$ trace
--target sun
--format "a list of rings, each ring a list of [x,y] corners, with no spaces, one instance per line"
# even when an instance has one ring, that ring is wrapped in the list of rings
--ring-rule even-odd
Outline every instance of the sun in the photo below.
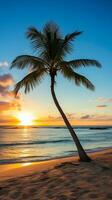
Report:
[[[20,122],[20,125],[26,126],[33,125],[33,120],[34,118],[32,114],[27,112],[21,112],[18,114],[18,118]]]

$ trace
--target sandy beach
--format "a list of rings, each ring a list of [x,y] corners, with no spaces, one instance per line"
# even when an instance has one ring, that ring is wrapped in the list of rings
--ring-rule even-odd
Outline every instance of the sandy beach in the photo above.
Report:
[[[56,200],[90,200],[94,199],[99,200],[112,200],[112,149],[107,149],[100,152],[91,153],[91,158],[92,156],[93,161],[89,163],[80,163],[77,157],[69,157],[65,158],[46,161],[35,163],[18,164],[2,165],[0,167],[0,200],[22,200],[26,199],[31,200],[51,200],[49,199]]]

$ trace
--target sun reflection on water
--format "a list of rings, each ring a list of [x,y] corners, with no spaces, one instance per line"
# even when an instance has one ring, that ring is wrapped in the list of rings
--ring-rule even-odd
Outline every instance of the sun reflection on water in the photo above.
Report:
[[[33,164],[30,162],[26,163],[23,163],[22,166],[27,166]]]

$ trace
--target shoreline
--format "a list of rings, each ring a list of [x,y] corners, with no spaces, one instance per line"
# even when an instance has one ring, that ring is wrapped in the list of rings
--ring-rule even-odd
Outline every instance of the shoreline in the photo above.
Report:
[[[59,156],[52,158],[51,158],[40,160],[30,161],[26,162],[22,161],[24,162],[11,162],[7,163],[9,162],[4,163],[0,163],[0,168],[2,166],[6,167],[4,166],[12,165],[21,164],[30,163],[34,164],[39,162],[50,161],[58,159],[60,159],[72,157],[78,157],[78,154],[76,150],[74,150],[74,155],[73,153],[69,155],[65,156],[61,156],[57,157]],[[110,147],[101,147],[97,148],[97,147],[93,149],[89,149],[85,150],[87,154],[95,153],[100,152],[101,152],[108,149],[112,149],[112,146],[108,146]]]
[[[78,155],[74,155],[70,156],[62,157],[52,159],[44,160],[33,162],[15,163],[5,164],[1,164],[0,167],[0,180],[7,180],[11,178],[20,177],[26,175],[28,175],[34,172],[34,171],[41,172],[48,169],[52,169],[55,165],[61,164],[59,163],[70,162],[75,161],[76,163],[79,162],[78,159],[79,158]],[[89,151],[88,154],[93,160],[93,162],[95,157],[96,159],[96,157],[112,151],[112,147],[106,147],[99,150],[97,150]]]

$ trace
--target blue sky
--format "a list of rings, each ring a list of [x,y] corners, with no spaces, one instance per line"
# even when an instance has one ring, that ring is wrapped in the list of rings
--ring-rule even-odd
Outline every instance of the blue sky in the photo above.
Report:
[[[112,95],[111,96],[112,80],[112,28],[111,24],[112,14],[112,0],[60,0],[54,1],[50,0],[41,1],[31,0],[33,1],[20,0],[16,1],[0,0],[0,28],[1,26],[0,35],[0,63],[4,60],[8,61],[9,65],[16,56],[23,54],[32,54],[32,50],[29,41],[25,38],[25,33],[28,27],[32,25],[40,30],[47,21],[55,21],[60,27],[64,35],[75,30],[80,30],[84,31],[82,35],[80,35],[74,43],[74,51],[67,59],[80,58],[89,58],[96,59],[102,63],[102,69],[97,69],[93,67],[78,70],[79,72],[85,75],[95,84],[96,88],[95,92],[89,91],[83,87],[76,87],[73,83],[66,80],[64,80],[60,75],[57,80],[56,91],[58,97],[66,113],[71,113],[79,117],[89,115],[100,116],[111,117],[112,105],[111,101]],[[46,78],[44,82],[35,90],[26,96],[22,94],[22,109],[28,110],[35,113],[35,116],[41,117],[58,115],[50,95],[49,82],[49,78]],[[15,82],[21,79],[25,75],[25,71],[22,72],[15,70],[10,71],[6,68],[1,70],[1,73],[10,73],[13,75]],[[104,107],[102,106],[102,109],[98,109],[97,105],[107,105]]]

